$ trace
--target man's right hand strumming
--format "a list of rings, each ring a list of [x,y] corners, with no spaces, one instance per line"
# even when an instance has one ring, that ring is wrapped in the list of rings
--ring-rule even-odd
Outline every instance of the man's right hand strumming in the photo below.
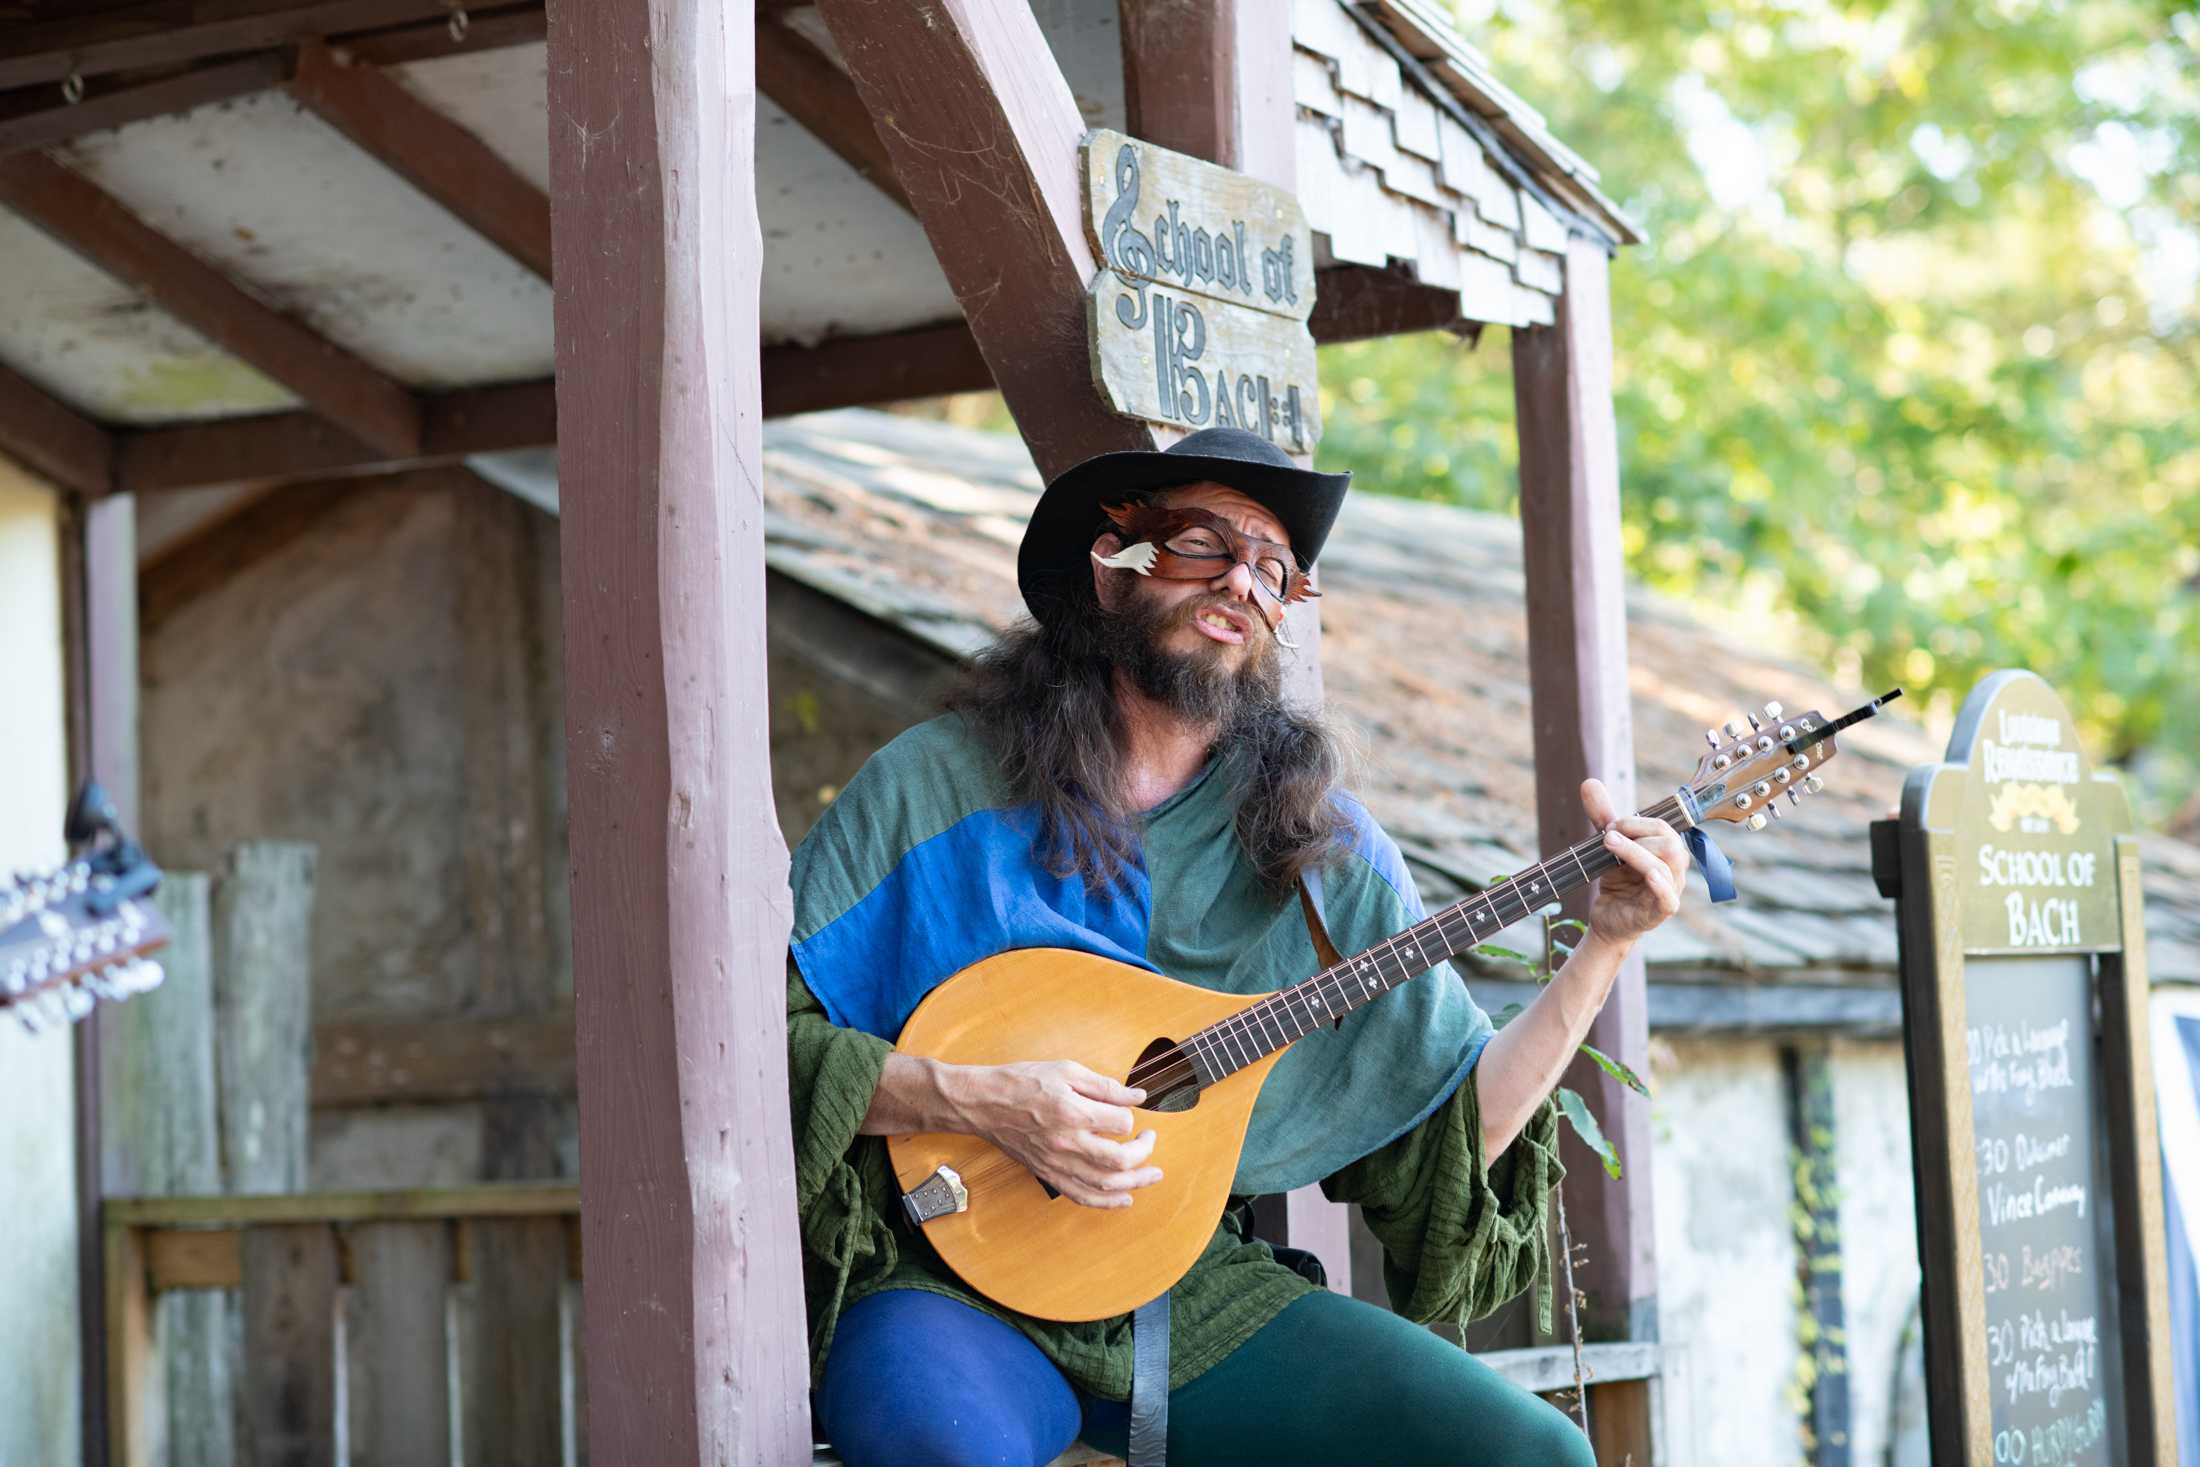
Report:
[[[860,1130],[863,1134],[896,1135],[942,1132],[976,1135],[990,1142],[1062,1194],[1086,1206],[1109,1208],[1131,1206],[1133,1190],[1161,1181],[1161,1169],[1147,1164],[1158,1138],[1151,1129],[1131,1135],[1136,1121],[1129,1107],[1142,1103],[1145,1094],[1072,1061],[1032,1061],[996,1066],[953,1065],[897,1053],[890,1055]]]

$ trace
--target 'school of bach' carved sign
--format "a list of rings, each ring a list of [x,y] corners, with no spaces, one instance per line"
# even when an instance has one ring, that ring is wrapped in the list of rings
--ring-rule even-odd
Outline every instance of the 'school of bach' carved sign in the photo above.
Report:
[[[1184,427],[1233,426],[1255,431],[1295,453],[1310,452],[1320,435],[1316,356],[1305,320],[1314,302],[1310,237],[1297,202],[1288,193],[1211,164],[1102,130],[1087,142],[1087,219],[1105,267],[1094,282],[1089,301],[1095,382],[1112,409],[1127,415]]]

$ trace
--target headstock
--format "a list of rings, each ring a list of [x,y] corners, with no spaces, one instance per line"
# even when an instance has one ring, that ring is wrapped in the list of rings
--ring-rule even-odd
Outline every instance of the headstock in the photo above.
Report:
[[[13,880],[0,880],[0,1010],[12,1010],[32,1032],[83,1017],[99,999],[123,999],[156,986],[164,975],[146,955],[167,944],[171,932],[147,899],[162,875],[141,849],[122,835],[96,785],[89,785],[70,810],[68,834],[80,847],[77,857],[52,871],[19,873]]]
[[[1778,702],[1767,702],[1761,711],[1744,714],[1742,719],[1705,732],[1710,749],[1700,760],[1689,786],[1695,822],[1720,820],[1760,829],[1782,813],[1781,799],[1792,805],[1823,787],[1817,768],[1838,753],[1834,733],[1874,714],[1879,707],[1902,695],[1898,688],[1831,722],[1816,710],[1789,716]]]

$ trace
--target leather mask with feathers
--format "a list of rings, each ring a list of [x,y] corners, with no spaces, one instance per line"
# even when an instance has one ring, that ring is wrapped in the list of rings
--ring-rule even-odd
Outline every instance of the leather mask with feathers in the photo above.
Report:
[[[1292,647],[1281,631],[1286,605],[1319,596],[1287,545],[1243,533],[1219,514],[1192,507],[1174,507],[1148,502],[1101,506],[1125,544],[1112,555],[1092,554],[1098,564],[1161,579],[1210,581],[1227,573],[1234,564],[1246,565],[1264,618],[1281,645]]]

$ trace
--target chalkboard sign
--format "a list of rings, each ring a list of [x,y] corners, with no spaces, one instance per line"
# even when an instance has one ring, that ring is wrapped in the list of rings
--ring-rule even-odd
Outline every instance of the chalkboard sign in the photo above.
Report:
[[[2049,685],[2028,672],[1999,672],[1976,687],[1960,713],[1945,763],[1912,771],[1899,818],[1873,827],[1874,869],[1882,891],[1898,902],[1933,1461],[1970,1467],[2175,1467],[2175,1448],[2158,1146],[2147,1042],[2147,1001],[2137,841],[2121,784],[2089,769],[2067,710]]]
[[[2120,1379],[2112,1211],[2101,1140],[2107,1132],[2092,1027],[2093,962],[2083,954],[2053,956],[1971,956],[1965,962],[1967,1072],[1972,1093],[1981,1262],[1996,1462],[2093,1464],[2123,1460],[2111,1445],[2125,1435],[2122,1402],[2103,1382]]]

